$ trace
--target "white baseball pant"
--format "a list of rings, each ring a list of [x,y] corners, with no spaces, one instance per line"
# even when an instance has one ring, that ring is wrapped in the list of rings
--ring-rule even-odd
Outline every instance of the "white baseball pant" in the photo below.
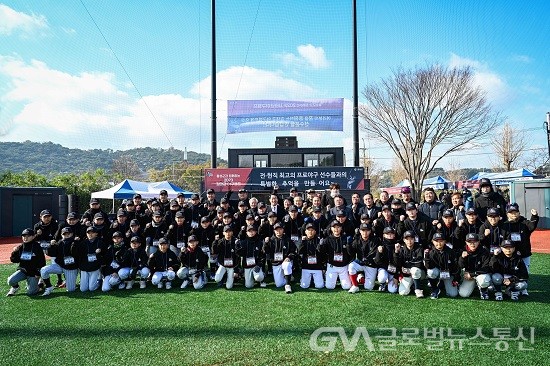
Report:
[[[293,261],[283,261],[281,264],[272,266],[273,274],[275,285],[278,288],[283,286],[287,283],[284,277],[286,275],[292,275],[292,271]]]
[[[325,285],[327,289],[335,289],[337,280],[339,278],[342,289],[347,290],[351,287],[351,282],[348,271],[348,265],[342,266],[334,266],[330,264],[327,264],[326,277],[326,283]]]
[[[220,283],[223,279],[224,276],[227,272],[226,284],[226,288],[230,290],[233,286],[234,280],[234,268],[230,268],[219,265],[215,275],[215,282]]]
[[[322,272],[322,270],[314,270],[302,269],[302,274],[300,283],[300,287],[306,289],[310,287],[311,279],[313,277],[314,284],[315,288],[320,289],[324,288],[324,280]]]
[[[43,267],[40,272],[43,279],[49,279],[51,274],[64,274],[66,284],[66,288],[68,292],[76,291],[76,284],[78,273],[78,269],[70,270],[65,269],[60,266],[55,262],[51,264]]]

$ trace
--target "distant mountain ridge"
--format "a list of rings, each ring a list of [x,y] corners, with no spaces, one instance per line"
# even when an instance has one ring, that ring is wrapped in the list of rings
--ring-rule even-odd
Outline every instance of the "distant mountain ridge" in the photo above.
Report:
[[[90,150],[72,149],[50,142],[41,143],[27,141],[23,142],[0,142],[0,174],[9,171],[18,173],[26,170],[30,170],[43,175],[64,173],[93,171],[100,168],[110,172],[114,161],[123,157],[133,160],[144,173],[151,168],[158,169],[170,166],[174,163],[180,163],[184,161],[186,152],[174,148],[164,149],[146,147],[120,151],[116,151],[109,149],[94,149]],[[187,160],[190,165],[202,164],[210,160],[210,155],[188,151]]]

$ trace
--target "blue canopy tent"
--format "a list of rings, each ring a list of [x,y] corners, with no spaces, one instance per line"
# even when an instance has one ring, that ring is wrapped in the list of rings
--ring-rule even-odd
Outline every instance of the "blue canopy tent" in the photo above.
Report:
[[[136,194],[141,194],[142,198],[151,198],[158,197],[161,190],[166,190],[169,198],[175,198],[179,193],[183,193],[186,198],[190,198],[194,192],[187,191],[167,181],[155,182],[143,182],[126,179],[120,183],[106,190],[92,193],[91,197],[101,199],[131,199]]]
[[[430,178],[424,180],[423,185],[423,189],[429,187],[430,187],[436,190],[441,190],[451,188],[451,187],[453,183],[447,179],[441,176],[438,176]]]

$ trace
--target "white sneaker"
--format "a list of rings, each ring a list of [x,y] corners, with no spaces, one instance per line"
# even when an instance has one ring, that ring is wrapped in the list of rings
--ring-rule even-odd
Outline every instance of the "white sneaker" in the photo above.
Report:
[[[55,287],[51,286],[46,288],[45,287],[44,293],[40,296],[47,296],[51,294],[53,292],[54,288]]]
[[[166,282],[165,287],[168,291],[169,290],[172,288],[171,282]]]
[[[133,285],[134,285],[134,281],[132,279],[131,281],[127,281],[126,288],[127,289],[132,289]]]
[[[360,290],[358,286],[352,285],[350,289],[347,291],[350,293],[356,293],[360,291],[358,290]]]
[[[183,289],[184,289],[188,286],[189,282],[188,280],[184,280],[181,285],[180,288]]]
[[[140,289],[145,289],[146,287],[146,281],[142,280],[140,282]]]
[[[123,282],[122,282],[118,285],[118,289],[124,289],[126,286],[127,285]]]
[[[521,296],[529,296],[528,291],[525,289],[521,291]]]
[[[520,292],[518,291],[511,291],[511,293],[510,297],[512,301],[517,301],[519,300],[519,296]]]
[[[288,294],[292,293],[292,290],[291,285],[285,285],[285,292]]]
[[[164,288],[163,287],[163,283],[162,282],[158,282],[160,283],[156,286],[160,289]]]
[[[265,282],[261,282],[260,285],[260,287],[265,288],[267,285],[267,283]]]
[[[6,296],[13,296],[19,291],[19,287],[15,288],[16,287],[11,287],[9,291]]]
[[[495,295],[495,300],[498,301],[503,301],[503,296],[502,292],[496,292]]]
[[[424,297],[423,290],[419,289],[415,289],[415,294],[417,298],[422,298]]]

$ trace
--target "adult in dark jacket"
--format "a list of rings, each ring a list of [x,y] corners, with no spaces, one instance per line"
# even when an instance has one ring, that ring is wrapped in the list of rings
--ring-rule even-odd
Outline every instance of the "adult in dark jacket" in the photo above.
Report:
[[[496,208],[503,219],[505,217],[506,203],[505,199],[501,195],[494,191],[493,187],[489,179],[483,177],[480,181],[480,186],[481,194],[475,199],[474,203],[474,207],[479,216],[480,220],[485,221],[487,214],[487,210],[490,208]]]
[[[418,207],[418,211],[426,216],[432,221],[433,225],[437,225],[437,221],[441,219],[443,212],[445,208],[441,202],[437,201],[434,189],[430,187],[423,190],[424,201]]]
[[[427,219],[425,215],[419,215],[416,205],[411,202],[406,205],[407,218],[400,217],[400,221],[397,226],[397,232],[398,238],[403,238],[404,233],[411,230],[414,234],[414,241],[425,249],[429,247],[432,233],[432,223]]]

